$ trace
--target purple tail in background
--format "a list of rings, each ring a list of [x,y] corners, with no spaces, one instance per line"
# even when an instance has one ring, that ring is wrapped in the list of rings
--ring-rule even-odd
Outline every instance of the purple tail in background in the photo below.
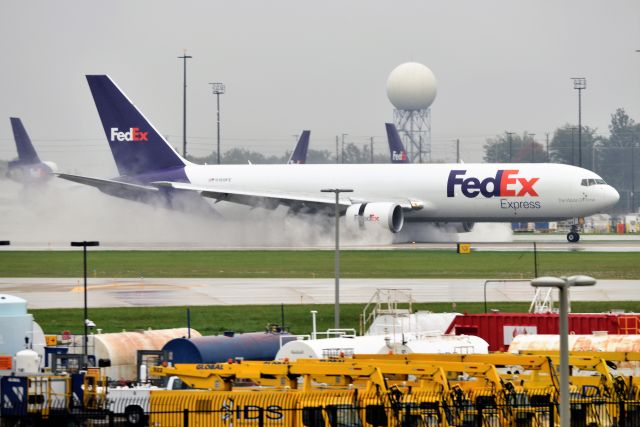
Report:
[[[390,159],[391,163],[410,163],[408,158],[407,153],[403,145],[397,130],[394,124],[390,123],[385,123],[385,124],[390,152]]]
[[[288,162],[290,164],[302,164],[306,163],[310,136],[310,130],[304,130],[301,135],[291,156]]]

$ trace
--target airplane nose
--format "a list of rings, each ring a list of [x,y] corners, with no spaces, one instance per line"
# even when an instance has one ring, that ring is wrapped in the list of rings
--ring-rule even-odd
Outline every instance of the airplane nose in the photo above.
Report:
[[[619,201],[620,197],[618,191],[614,188],[610,186],[609,187],[607,192],[607,196],[609,200],[610,205],[614,205],[615,204]]]

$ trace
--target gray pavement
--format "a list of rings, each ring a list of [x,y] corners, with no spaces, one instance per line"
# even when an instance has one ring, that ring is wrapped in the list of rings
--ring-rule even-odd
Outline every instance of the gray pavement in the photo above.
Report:
[[[334,302],[334,279],[208,279],[133,278],[129,279],[88,279],[88,303],[90,307],[182,306],[187,305],[242,305],[265,304],[330,304]],[[343,279],[340,283],[340,299],[342,303],[367,303],[377,289],[384,288],[406,289],[416,302],[484,302],[484,279]],[[26,299],[30,309],[49,308],[79,308],[83,306],[83,285],[81,280],[64,278],[1,278],[0,283],[0,293],[13,295]],[[571,289],[572,301],[640,301],[640,280],[601,280],[593,287]],[[511,282],[507,283],[489,283],[486,287],[486,301],[511,301],[530,302],[535,294],[533,288],[527,282]]]

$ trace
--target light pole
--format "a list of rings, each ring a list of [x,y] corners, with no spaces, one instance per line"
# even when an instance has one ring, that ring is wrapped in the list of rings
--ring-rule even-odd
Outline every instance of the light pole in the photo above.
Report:
[[[504,132],[508,135],[509,149],[509,163],[513,162],[512,161],[512,135],[515,133],[511,132]]]
[[[574,137],[576,128],[572,126],[571,131],[571,165],[574,166],[575,166],[575,147],[574,149],[575,143],[575,139]]]
[[[335,292],[334,315],[334,324],[336,329],[340,329],[340,316],[339,293],[340,267],[339,237],[339,220],[340,216],[339,207],[339,193],[353,192],[353,189],[345,189],[335,188],[333,189],[322,189],[321,192],[330,193],[328,192],[335,193],[335,266],[334,264],[335,272]]]
[[[527,137],[528,135],[531,139],[531,161],[533,164],[535,159],[534,155],[535,145],[535,140],[534,138],[536,134],[534,133],[527,133]]]
[[[84,273],[84,328],[83,351],[83,367],[86,369],[88,365],[88,328],[90,320],[88,318],[87,291],[87,247],[99,246],[99,241],[72,241],[71,244],[72,247],[83,247]]]
[[[582,168],[582,162],[581,139],[582,132],[581,119],[581,94],[582,90],[586,89],[586,78],[582,77],[571,78],[574,84],[574,89],[578,90],[578,120],[579,118],[578,125],[578,158],[579,162],[578,166]]]
[[[559,292],[560,305],[559,322],[560,358],[560,426],[570,426],[570,404],[569,381],[569,360],[568,337],[568,317],[569,307],[568,292],[570,287],[575,286],[592,286],[596,284],[596,280],[592,277],[580,275],[563,278],[553,277],[543,277],[537,278],[531,281],[531,285],[536,288],[545,287],[557,288]]]
[[[225,93],[226,88],[224,83],[218,82],[208,83],[212,85],[212,92],[216,95],[217,101],[217,164],[220,164],[220,95]]]
[[[341,163],[344,163],[344,158],[345,150],[344,152],[345,136],[349,135],[347,133],[343,133],[342,135],[341,142]]]
[[[187,60],[193,57],[186,55],[186,49],[185,49],[182,56],[177,58],[183,59],[183,157],[187,158],[186,157],[186,144],[187,146],[186,137],[186,90],[187,86],[186,77],[186,68]]]

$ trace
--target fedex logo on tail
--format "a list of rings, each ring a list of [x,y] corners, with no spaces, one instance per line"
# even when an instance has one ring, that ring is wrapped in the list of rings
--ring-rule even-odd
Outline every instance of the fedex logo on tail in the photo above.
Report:
[[[148,132],[143,132],[138,128],[131,128],[127,131],[121,131],[117,128],[110,128],[110,141],[134,142],[139,142],[148,141]]]
[[[405,161],[407,160],[407,157],[406,152],[402,151],[397,151],[393,150],[392,155],[392,160],[396,160]]]
[[[530,178],[518,177],[519,170],[498,170],[494,177],[488,177],[481,179],[474,177],[465,177],[467,170],[451,170],[448,178],[447,189],[447,197],[454,197],[456,187],[460,186],[461,191],[464,196],[470,198],[474,198],[481,194],[483,196],[487,198],[498,197],[522,197],[526,196],[539,197],[534,187],[539,178]]]

